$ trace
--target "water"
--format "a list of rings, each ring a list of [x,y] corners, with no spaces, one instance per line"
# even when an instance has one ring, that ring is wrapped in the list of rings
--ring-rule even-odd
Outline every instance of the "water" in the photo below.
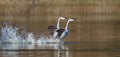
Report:
[[[35,57],[33,56],[40,57],[38,56],[45,57],[43,56],[47,57],[51,57],[49,56],[56,57],[75,57],[73,56],[80,57],[90,57],[88,56],[93,57],[102,57],[100,56],[105,57],[114,57],[118,56],[118,57],[120,56],[119,53],[120,52],[119,48],[112,47],[110,47],[114,45],[109,44],[111,45],[107,45],[107,47],[97,47],[96,49],[96,45],[97,44],[91,43],[76,43],[72,44],[66,43],[65,45],[51,44],[45,44],[37,46],[36,45],[26,44],[18,44],[20,45],[16,44],[4,44],[0,46],[2,46],[1,49],[0,56],[3,57],[20,57],[22,56],[27,57],[25,56],[30,57]],[[100,43],[98,44],[97,45],[105,46],[104,45]],[[116,47],[118,46],[120,45],[116,45]],[[117,50],[114,50],[115,49]]]
[[[86,29],[82,29],[82,28],[84,28],[85,26],[88,26],[88,24],[84,24],[83,22],[81,26],[82,26],[82,28],[81,29],[82,31],[79,32],[77,31],[72,33],[76,33],[77,32],[77,33],[81,33],[81,36],[78,35],[76,36],[76,34],[69,34],[67,38],[65,38],[65,44],[59,44],[59,43],[56,43],[56,41],[53,40],[52,38],[49,37],[49,34],[47,35],[47,34],[43,34],[41,35],[39,34],[39,37],[38,38],[37,37],[35,37],[36,35],[33,32],[27,32],[27,31],[25,31],[25,29],[21,30],[20,27],[17,27],[10,24],[6,24],[4,26],[1,27],[1,44],[0,44],[0,57],[34,57],[35,55],[36,57],[101,57],[102,56],[102,57],[119,57],[120,55],[119,55],[119,52],[120,52],[120,46],[118,40],[110,40],[108,41],[107,37],[106,36],[109,34],[111,35],[110,31],[111,32],[111,30],[114,31],[113,29],[112,30],[110,25],[111,23],[109,24],[109,23],[106,23],[104,24],[104,23],[95,23],[95,26],[94,23],[89,23],[89,26],[91,24],[92,27],[96,26],[96,27],[100,27],[101,29],[98,28],[96,28],[98,31],[100,30],[101,31],[102,28],[103,30],[106,30],[106,31],[103,32],[106,33],[106,35],[104,35],[104,37],[106,37],[105,39],[104,38],[101,38],[100,40],[98,40],[99,38],[96,39],[96,36],[94,36],[94,37],[92,36],[93,37],[93,40],[90,40],[91,38],[85,38],[86,40],[84,40],[84,37],[83,38],[81,38],[82,35],[86,33],[86,37],[89,36],[89,33],[88,32],[85,32],[84,33],[82,32],[83,30],[87,30],[90,29],[90,30],[93,30],[93,28],[86,28]],[[94,34],[96,31],[88,31],[92,33],[91,35]],[[100,27],[101,25],[108,26],[104,28],[103,27]],[[81,40],[78,41],[78,38],[80,38]],[[74,40],[69,40],[69,39],[74,39]],[[74,30],[75,28],[74,29],[70,29],[70,30]],[[106,28],[109,28],[109,30],[108,29],[106,30]],[[73,36],[76,36],[76,37],[73,37]],[[113,38],[118,39],[114,37]],[[55,42],[55,43],[52,43],[52,42]],[[84,26],[82,26],[83,24]],[[97,24],[98,26],[96,26]],[[59,42],[58,40],[57,42]],[[100,34],[103,35],[103,34]],[[111,39],[111,38],[108,38]],[[113,35],[114,36],[114,34]],[[114,23],[113,23],[114,24]],[[48,32],[49,33],[49,32]],[[102,32],[101,32],[102,33]],[[109,32],[109,33],[108,32]],[[113,33],[113,32],[112,32]],[[38,34],[37,34],[38,35]],[[100,37],[100,36],[99,36]],[[102,37],[103,37],[103,36]],[[89,40],[89,41],[88,40]]]
[[[118,57],[120,56],[119,54],[120,50],[119,46],[120,48],[119,42],[83,42],[67,41],[65,38],[65,44],[60,44],[55,42],[59,42],[60,41],[55,41],[51,38],[47,36],[43,35],[38,38],[35,38],[35,35],[31,32],[27,32],[23,30],[20,30],[20,28],[15,26],[14,28],[13,25],[9,24],[5,24],[1,29],[1,36],[0,53],[0,57],[35,57],[33,56],[40,57],[38,56],[45,57],[51,57],[49,56],[54,57],[102,57],[100,56],[105,57]],[[74,37],[74,34],[73,35]],[[53,43],[54,42],[56,43]]]
[[[18,54],[22,52],[18,52],[20,51],[24,51],[22,53],[25,51],[29,52],[27,51],[33,51],[31,52],[35,51],[39,51],[37,50],[42,51],[40,50],[45,51],[43,50],[47,51],[51,50],[49,51],[58,51],[56,56],[59,56],[57,57],[61,56],[60,53],[62,53],[58,50],[67,50],[65,49],[69,50],[68,49],[66,46],[65,48],[63,44],[59,44],[59,40],[58,39],[54,40],[54,39],[50,37],[50,38],[45,36],[41,36],[41,37],[37,39],[35,38],[33,33],[31,32],[32,33],[27,32],[23,32],[25,31],[19,29],[18,27],[13,27],[9,22],[7,23],[6,21],[5,26],[2,27],[0,33],[1,31],[0,45],[1,57],[8,57],[8,56],[12,57],[16,56],[19,57]],[[68,57],[68,52],[64,52],[67,53],[63,56],[67,57],[66,56]]]
[[[49,42],[59,42],[59,40],[58,39],[54,40],[53,38],[49,38],[44,36],[42,36],[36,40],[33,33],[32,32],[30,33],[25,32],[21,31],[18,30],[20,29],[16,27],[12,27],[12,25],[8,24],[10,25],[6,24],[5,25],[3,28],[2,26],[1,33],[0,43],[3,44],[3,43],[10,44],[45,44]]]
[[[0,33],[0,38],[2,38],[3,42],[0,41],[0,57],[120,57],[119,52],[120,54],[120,12],[119,10],[120,0],[73,0],[63,0],[65,1],[59,0],[33,0],[0,0],[0,32],[2,31],[4,32]],[[47,28],[50,25],[56,25],[57,18],[60,16],[66,16],[70,18],[73,17],[77,18],[75,20],[75,21],[70,23],[69,28],[69,33],[67,37],[65,39],[65,44],[51,43],[50,44],[51,41],[54,42],[50,37]],[[12,21],[13,25],[12,23],[11,26],[4,26],[2,22],[7,20],[8,22],[8,20]],[[61,27],[64,28],[66,21],[61,21],[60,24]],[[10,32],[5,32],[7,30]]]

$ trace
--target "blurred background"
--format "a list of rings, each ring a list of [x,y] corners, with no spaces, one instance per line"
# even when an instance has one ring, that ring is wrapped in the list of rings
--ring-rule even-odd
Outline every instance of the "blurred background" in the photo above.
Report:
[[[47,28],[50,25],[56,25],[58,17],[63,16],[65,16],[71,18],[76,18],[75,21],[70,23],[69,26],[69,30],[70,30],[69,34],[66,38],[65,41],[78,42],[112,42],[120,42],[120,0],[0,0],[0,27],[2,27],[4,21],[12,21],[12,25],[18,26],[19,28],[25,30],[29,32],[33,32],[35,35],[35,37],[39,37],[39,35],[49,35]],[[61,21],[61,27],[65,28],[66,21]]]

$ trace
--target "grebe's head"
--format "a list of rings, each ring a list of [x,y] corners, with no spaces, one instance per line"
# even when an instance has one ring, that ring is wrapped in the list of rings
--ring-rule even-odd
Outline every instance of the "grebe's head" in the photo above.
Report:
[[[51,31],[56,29],[56,26],[52,25],[48,27],[48,31],[49,29]]]
[[[58,18],[63,20],[67,18],[68,17],[60,17]]]
[[[74,21],[75,18],[70,18],[69,21]]]
[[[51,35],[53,35],[54,32],[56,28],[57,27],[52,25],[48,27],[48,31],[49,30]]]

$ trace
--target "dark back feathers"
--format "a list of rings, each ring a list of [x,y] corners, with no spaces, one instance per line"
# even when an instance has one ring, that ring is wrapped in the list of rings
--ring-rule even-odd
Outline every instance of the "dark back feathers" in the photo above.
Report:
[[[64,29],[60,29],[58,30],[57,31],[59,36],[61,36],[61,34],[66,30]]]

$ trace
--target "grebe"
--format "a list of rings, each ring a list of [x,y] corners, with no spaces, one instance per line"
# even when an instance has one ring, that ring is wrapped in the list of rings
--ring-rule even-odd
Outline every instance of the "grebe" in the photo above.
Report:
[[[64,38],[68,35],[69,30],[68,29],[68,25],[70,21],[74,21],[74,18],[70,18],[67,22],[67,23],[64,29],[59,29],[57,30],[58,36],[59,39],[63,42],[64,42]]]
[[[56,38],[58,34],[56,31],[59,29],[60,29],[60,20],[63,20],[67,18],[64,17],[59,17],[58,20],[57,25],[57,29],[56,26],[52,25],[48,27],[49,32],[50,30],[50,36],[51,34],[52,38]]]

